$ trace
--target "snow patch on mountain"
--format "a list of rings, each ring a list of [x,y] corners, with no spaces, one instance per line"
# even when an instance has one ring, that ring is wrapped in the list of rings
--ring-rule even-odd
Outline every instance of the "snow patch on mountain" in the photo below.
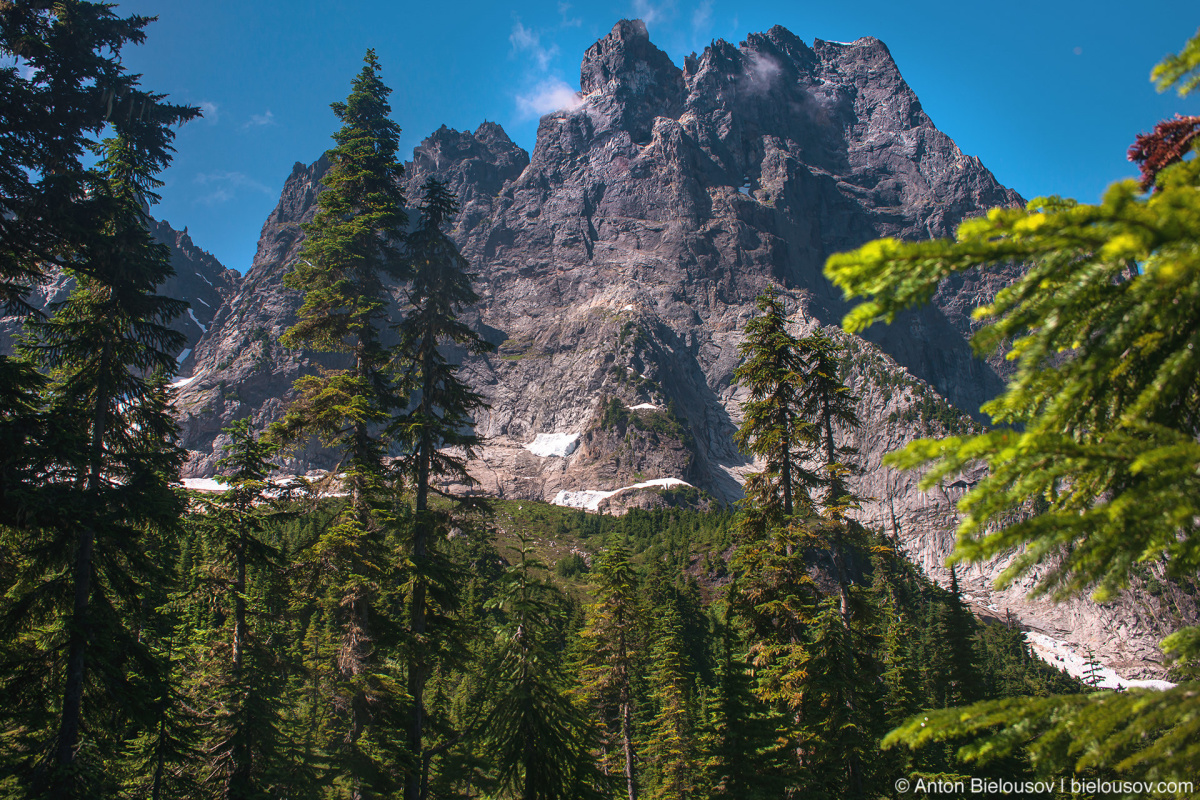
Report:
[[[527,450],[540,457],[564,457],[569,455],[577,449],[580,434],[552,433],[543,433],[536,436],[534,442],[523,445]]]
[[[631,490],[656,487],[663,488],[673,488],[679,486],[690,486],[692,485],[678,478],[662,478],[642,482],[610,491],[598,490],[559,491],[551,502],[556,505],[582,509],[595,512],[599,510],[599,506],[601,502],[620,493]]]
[[[210,492],[223,492],[229,489],[230,486],[212,478],[184,478],[182,482],[185,488],[195,491]]]
[[[1028,631],[1025,636],[1035,654],[1051,665],[1061,669],[1065,668],[1071,676],[1080,679],[1086,679],[1088,671],[1088,656],[1079,653],[1068,643],[1038,632]],[[1098,688],[1114,689],[1119,688],[1148,688],[1162,690],[1172,688],[1176,685],[1168,681],[1158,680],[1133,680],[1124,678],[1111,669],[1098,664],[1097,675],[1099,679]]]

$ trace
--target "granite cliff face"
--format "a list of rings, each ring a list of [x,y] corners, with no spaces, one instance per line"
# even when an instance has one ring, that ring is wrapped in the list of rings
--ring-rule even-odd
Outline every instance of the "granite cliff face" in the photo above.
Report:
[[[914,239],[949,235],[961,219],[1022,200],[933,126],[881,41],[807,44],[782,27],[749,36],[739,48],[720,40],[679,67],[650,42],[642,22],[622,21],[583,56],[580,105],[542,117],[533,154],[523,152],[492,122],[467,133],[441,128],[415,149],[406,177],[407,196],[415,200],[427,176],[447,181],[462,203],[451,234],[474,268],[480,301],[467,318],[498,350],[465,360],[462,373],[492,406],[475,421],[485,442],[471,468],[483,492],[613,509],[654,501],[658,487],[615,491],[653,481],[683,480],[726,502],[740,496],[740,477],[753,468],[732,444],[742,398],[732,380],[743,330],[757,295],[771,282],[783,287],[796,331],[836,325],[848,308],[821,273],[827,255],[885,235]],[[965,277],[941,290],[932,306],[861,338],[843,337],[853,354],[847,363],[865,424],[848,435],[863,453],[864,520],[896,530],[916,560],[938,577],[955,522],[952,502],[971,476],[937,494],[920,493],[914,477],[881,468],[882,454],[915,437],[973,423],[967,416],[1002,385],[993,366],[971,356],[969,311],[1012,277],[1002,270]],[[318,363],[311,355],[281,349],[276,339],[292,322],[300,299],[280,284],[299,247],[327,163],[296,164],[264,229],[253,265],[194,350],[195,376],[177,399],[193,476],[211,474],[227,422],[248,416],[265,425],[285,408],[293,379]],[[999,566],[991,563],[963,577],[982,606],[1008,607],[1049,631],[1071,631],[1103,653],[1143,661],[1155,625],[1145,617],[1130,625],[1124,645],[1108,647],[1103,613],[1084,603],[1085,613],[1019,603],[1017,591],[998,596],[986,586]],[[292,468],[329,467],[325,454],[315,450],[296,454]]]

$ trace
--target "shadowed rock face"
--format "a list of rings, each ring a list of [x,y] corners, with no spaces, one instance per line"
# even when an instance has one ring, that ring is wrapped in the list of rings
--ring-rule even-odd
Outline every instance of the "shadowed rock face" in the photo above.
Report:
[[[463,203],[451,233],[474,269],[481,302],[465,316],[499,350],[463,361],[462,374],[491,404],[475,421],[485,443],[471,464],[482,491],[551,501],[560,492],[615,489],[658,478],[682,478],[726,501],[740,496],[740,478],[753,467],[732,445],[742,396],[732,382],[743,330],[758,294],[771,282],[783,287],[796,331],[837,324],[848,307],[821,273],[827,256],[881,236],[917,239],[950,235],[961,219],[1022,200],[932,124],[880,40],[806,43],[779,26],[737,46],[719,40],[680,68],[649,41],[643,23],[624,20],[586,52],[581,68],[582,103],[542,118],[532,156],[519,149],[493,122],[464,133],[442,127],[416,148],[406,174],[406,194],[415,205],[427,177],[445,180]],[[971,325],[968,312],[1013,277],[1002,268],[944,285],[932,306],[861,338],[848,337],[848,376],[860,397],[861,429],[846,435],[863,455],[863,520],[895,530],[935,577],[952,540],[954,491],[921,493],[912,476],[883,469],[881,455],[913,438],[970,422],[941,399],[972,412],[1002,385],[992,366],[972,357],[965,340]],[[253,266],[196,348],[196,379],[182,390],[178,404],[193,476],[210,474],[224,440],[218,431],[231,420],[249,415],[261,426],[282,414],[294,379],[318,364],[311,355],[283,350],[276,339],[292,324],[299,297],[281,287],[282,276],[296,256],[327,162],[295,167],[263,231]],[[1045,606],[1017,606],[1017,593],[993,594],[987,585],[1000,566],[994,563],[959,577],[982,602],[1009,606],[1047,630],[1086,630],[1082,640],[1117,658],[1096,612],[1092,630]],[[537,456],[524,447],[542,433],[580,434],[579,446],[565,456]],[[1137,623],[1123,652],[1145,654],[1151,623]],[[330,467],[328,454],[315,450],[295,454],[293,468]],[[631,491],[606,500],[608,509],[647,501]]]

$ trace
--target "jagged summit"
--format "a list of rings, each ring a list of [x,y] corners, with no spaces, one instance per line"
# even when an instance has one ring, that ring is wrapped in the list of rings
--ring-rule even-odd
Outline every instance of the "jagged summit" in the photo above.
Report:
[[[598,112],[598,117],[608,123],[605,127],[627,131],[634,142],[643,143],[649,140],[656,116],[677,117],[681,110],[686,92],[682,72],[670,59],[668,55],[650,42],[645,25],[641,20],[622,20],[615,25],[612,32],[585,51],[580,70],[580,85],[587,105]]]

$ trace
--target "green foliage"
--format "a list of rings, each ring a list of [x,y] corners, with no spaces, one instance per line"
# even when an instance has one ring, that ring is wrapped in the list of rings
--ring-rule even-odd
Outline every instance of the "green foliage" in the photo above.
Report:
[[[0,6],[0,54],[16,62],[0,68],[0,94],[5,110],[0,132],[0,303],[27,310],[21,299],[29,283],[42,276],[46,263],[70,263],[87,272],[86,262],[75,255],[109,214],[105,194],[91,194],[98,176],[88,165],[105,131],[137,139],[141,164],[134,181],[142,192],[152,188],[152,176],[170,161],[171,126],[198,115],[200,110],[161,103],[163,97],[140,88],[138,75],[126,72],[120,63],[123,46],[142,43],[151,16],[118,17],[110,4],[73,0],[51,3],[40,0],[17,0]],[[122,182],[132,176],[109,168],[108,173]]]
[[[846,316],[846,329],[857,330],[929,299],[945,276],[998,263],[1026,263],[1026,272],[974,314],[986,323],[972,341],[980,353],[1006,345],[1017,367],[1003,394],[983,407],[999,428],[985,433],[915,442],[885,463],[907,468],[926,467],[923,488],[982,462],[988,473],[958,504],[964,515],[953,559],[984,559],[1006,551],[1018,554],[1001,577],[1003,583],[1039,569],[1036,591],[1060,598],[1089,589],[1101,600],[1124,588],[1135,565],[1164,560],[1168,575],[1193,575],[1200,565],[1198,464],[1200,460],[1200,350],[1197,329],[1200,314],[1200,161],[1179,151],[1143,169],[1149,194],[1134,180],[1114,184],[1096,207],[1054,197],[1034,199],[1023,209],[997,209],[960,225],[955,241],[910,243],[884,239],[829,259],[826,274],[851,296],[870,297]],[[1177,745],[1191,737],[1197,710],[1192,685],[1161,694],[1093,695],[987,702],[908,723],[888,739],[913,746],[961,735],[977,737],[959,756],[982,759],[1012,754],[1024,747],[1038,771],[1112,769],[1143,775],[1193,775],[1197,752]],[[1194,89],[1200,35],[1154,71],[1162,89],[1178,83],[1182,94]],[[1191,641],[1184,632],[1171,645]]]
[[[646,773],[645,797],[659,800],[692,796],[698,790],[699,760],[695,692],[695,675],[687,655],[683,619],[674,604],[667,604],[653,626],[652,651],[649,656],[651,670],[648,682],[649,703],[653,716],[649,719],[641,754]]]
[[[837,428],[855,425],[846,369],[875,370],[825,336],[791,338],[779,296],[766,294],[747,336],[744,378],[753,396],[743,443],[769,463],[738,515],[675,507],[604,517],[527,501],[464,503],[439,491],[439,481],[469,482],[459,450],[476,444],[470,420],[483,401],[460,380],[449,353],[489,349],[457,316],[475,300],[467,265],[446,233],[456,203],[443,184],[426,183],[420,223],[407,235],[396,136],[373,52],[337,112],[342,124],[302,258],[287,281],[306,296],[287,345],[340,354],[350,366],[304,377],[279,438],[259,439],[246,419],[234,424],[220,470],[230,490],[189,496],[175,485],[180,462],[166,384],[179,338],[165,326],[184,306],[152,292],[169,273],[164,251],[147,236],[144,207],[170,154],[171,127],[196,113],[139,90],[116,60],[123,43],[140,41],[146,18],[117,19],[106,6],[72,1],[0,3],[0,48],[28,60],[40,73],[0,68],[0,94],[15,111],[0,126],[0,299],[12,301],[50,258],[65,266],[77,288],[51,319],[32,324],[23,359],[0,359],[0,787],[0,797],[293,798],[406,797],[587,798],[612,796],[750,798],[888,795],[897,773],[947,773],[949,749],[874,752],[886,729],[915,711],[985,698],[932,736],[993,736],[969,755],[1020,775],[1019,748],[1029,745],[1047,771],[1066,765],[1101,772],[1106,758],[1146,775],[1176,775],[1194,755],[1191,694],[1049,696],[1080,687],[1033,657],[1016,626],[976,623],[956,594],[933,587],[885,541],[841,520],[850,455],[833,440]],[[280,440],[313,434],[343,453],[345,497],[319,498],[267,481]],[[601,424],[690,442],[688,424],[674,409],[632,412],[612,399]],[[398,349],[383,347],[397,281],[408,300]],[[1197,628],[1168,639],[1186,675],[1200,650]],[[1041,696],[1057,716],[1032,716],[1003,698],[1018,692]],[[114,129],[95,168],[84,168],[81,154],[107,121]],[[650,335],[631,321],[621,328],[619,347],[639,350]],[[1168,381],[1161,391],[1190,413],[1191,395]],[[260,327],[249,336],[265,358],[272,336]],[[807,493],[827,486],[820,518]],[[532,555],[532,541],[556,569],[550,575]],[[799,461],[816,461],[825,471],[806,474]],[[1166,198],[1177,169],[1161,172]],[[398,470],[384,459],[399,449]]]
[[[495,699],[483,727],[498,768],[497,779],[504,795],[529,800],[549,800],[592,796],[597,779],[588,752],[592,732],[562,686],[555,644],[560,628],[560,604],[553,587],[531,574],[542,567],[523,546],[520,561],[508,569],[492,604],[502,611],[504,622],[499,630],[499,656],[492,672],[496,677]]]
[[[478,440],[472,429],[472,413],[488,408],[482,397],[457,376],[457,365],[451,364],[440,349],[453,344],[469,353],[491,352],[495,348],[459,319],[458,314],[479,300],[472,287],[469,266],[442,228],[457,209],[457,202],[444,184],[432,179],[425,183],[420,225],[409,237],[409,255],[415,273],[407,295],[412,308],[398,328],[401,340],[393,355],[402,374],[402,385],[418,399],[414,408],[398,417],[392,427],[396,436],[413,454],[403,460],[405,470],[414,480],[418,495],[418,512],[424,509],[423,497],[434,479],[452,479],[469,485],[473,483],[464,466]],[[464,448],[464,457],[449,455],[446,448]]]
[[[1200,723],[1194,700],[1195,686],[1180,686],[1173,689],[1110,691],[1034,698],[1018,697],[932,712],[911,719],[884,739],[884,747],[903,743],[919,747],[928,743],[969,738],[956,752],[960,759],[985,765],[1013,755],[1025,755],[1040,778],[1095,771],[1107,776],[1120,774],[1123,779],[1168,780],[1193,780]]]
[[[857,471],[852,461],[855,451],[847,446],[838,446],[834,431],[836,425],[839,430],[858,427],[859,421],[855,408],[858,400],[839,376],[839,348],[832,338],[819,330],[795,343],[805,366],[799,381],[800,414],[811,426],[811,447],[823,465],[822,483],[826,486],[825,506],[827,515],[840,517],[857,502],[850,494],[846,479]]]
[[[302,560],[312,583],[302,610],[307,623],[305,660],[313,690],[322,699],[309,710],[321,720],[314,744],[328,760],[333,782],[352,794],[393,791],[404,773],[413,775],[412,753],[390,721],[400,716],[405,692],[396,662],[380,657],[400,634],[398,586],[404,583],[392,555],[395,477],[383,462],[389,439],[380,430],[404,403],[390,370],[391,353],[380,343],[391,300],[385,282],[409,275],[399,247],[407,220],[399,181],[404,171],[396,156],[400,128],[389,118],[388,89],[379,78],[380,65],[370,49],[345,101],[331,106],[343,125],[337,132],[315,219],[305,226],[306,242],[284,285],[305,292],[295,325],[280,338],[284,345],[349,354],[350,368],[325,370],[296,380],[297,397],[275,434],[287,442],[311,434],[343,453],[343,467],[338,476],[349,492],[348,503],[303,551]]]
[[[635,748],[633,731],[635,674],[644,662],[645,630],[640,593],[641,581],[633,566],[629,549],[625,540],[614,538],[597,557],[598,565],[594,574],[596,601],[587,608],[585,625],[579,634],[581,651],[580,690],[583,697],[592,707],[601,723],[605,741],[601,766],[607,774],[622,773],[625,779],[627,798],[637,796],[633,756]]]
[[[785,516],[793,515],[796,506],[812,506],[807,487],[817,485],[817,476],[801,467],[804,454],[813,440],[812,423],[804,417],[802,391],[805,365],[798,340],[786,330],[786,315],[777,291],[772,286],[757,299],[758,315],[748,322],[739,354],[745,359],[735,372],[735,379],[749,391],[749,398],[743,405],[744,422],[735,436],[735,442],[745,451],[765,460],[765,468],[748,479],[746,485],[747,498],[767,511],[777,508]]]
[[[586,560],[579,553],[571,553],[555,563],[555,574],[561,578],[572,578],[580,575],[588,571],[588,566]]]
[[[19,381],[7,388],[2,428],[27,423],[8,458],[5,478],[33,479],[26,488],[4,487],[13,512],[0,534],[19,557],[0,606],[0,619],[10,641],[3,647],[6,730],[14,736],[5,759],[22,792],[79,798],[113,790],[114,775],[105,773],[104,760],[118,757],[122,743],[112,719],[144,735],[162,722],[165,662],[137,628],[140,596],[163,577],[144,547],[149,534],[175,526],[183,509],[171,487],[182,461],[165,385],[182,338],[166,326],[187,304],[154,295],[155,286],[171,274],[166,248],[151,241],[144,206],[155,199],[156,173],[169,164],[174,126],[197,115],[196,109],[162,103],[162,97],[137,90],[137,79],[97,52],[139,38],[144,19],[117,20],[105,6],[63,2],[46,14],[25,4],[7,4],[0,14],[4,46],[36,58],[41,72],[26,80],[7,67],[0,81],[17,96],[38,96],[49,105],[42,117],[12,116],[1,176],[16,195],[5,198],[5,243],[0,256],[0,292],[8,302],[21,294],[9,280],[37,275],[34,258],[54,258],[75,281],[75,289],[50,319],[36,319],[21,347],[21,356],[43,371],[45,379],[3,358],[4,376]],[[76,114],[85,94],[93,101],[101,89],[121,89],[140,112],[114,124],[115,136],[98,143],[88,139],[102,130],[104,118]],[[95,168],[83,169],[79,159],[85,147],[101,156]],[[68,64],[56,63],[56,45],[76,45]],[[37,147],[60,148],[61,163],[51,159]],[[50,131],[63,135],[61,143],[40,140]],[[47,207],[31,214],[25,204],[40,201]]]
[[[1180,53],[1168,56],[1151,72],[1151,80],[1157,83],[1160,92],[1175,87],[1181,96],[1186,96],[1200,86],[1200,30],[1195,37],[1190,38]]]
[[[714,700],[710,704],[702,738],[704,772],[713,800],[766,800],[783,796],[789,771],[786,718],[758,699],[754,692],[750,666],[737,652],[741,644],[727,612],[722,627],[721,655]]]
[[[472,288],[469,266],[443,229],[459,206],[444,184],[430,178],[424,186],[420,222],[408,238],[408,254],[412,267],[412,281],[406,292],[411,307],[398,328],[401,340],[392,354],[402,387],[416,399],[415,404],[392,422],[388,432],[408,451],[399,460],[399,471],[409,477],[415,491],[414,516],[407,531],[409,575],[407,581],[410,646],[407,689],[411,701],[408,746],[422,765],[420,774],[409,774],[405,797],[415,800],[423,795],[425,764],[425,683],[434,666],[436,649],[452,647],[448,619],[458,603],[455,579],[442,553],[442,540],[450,528],[448,515],[429,510],[429,493],[447,496],[436,484],[451,481],[470,486],[475,483],[465,466],[478,441],[473,429],[473,413],[488,408],[481,395],[468,386],[442,352],[449,345],[476,354],[496,349],[457,317],[459,313],[479,300]]]
[[[197,498],[204,511],[197,519],[203,550],[196,554],[187,597],[206,596],[223,622],[206,625],[192,637],[196,652],[192,676],[205,698],[206,753],[212,766],[203,779],[209,790],[225,798],[266,797],[289,765],[285,764],[281,709],[271,700],[284,686],[288,670],[283,660],[267,646],[266,630],[270,629],[266,610],[261,607],[262,587],[271,572],[282,567],[282,552],[265,536],[272,523],[287,514],[270,495],[271,485],[266,479],[279,446],[262,440],[253,434],[247,418],[225,429],[232,439],[218,465],[219,474],[231,488],[212,497]]]

